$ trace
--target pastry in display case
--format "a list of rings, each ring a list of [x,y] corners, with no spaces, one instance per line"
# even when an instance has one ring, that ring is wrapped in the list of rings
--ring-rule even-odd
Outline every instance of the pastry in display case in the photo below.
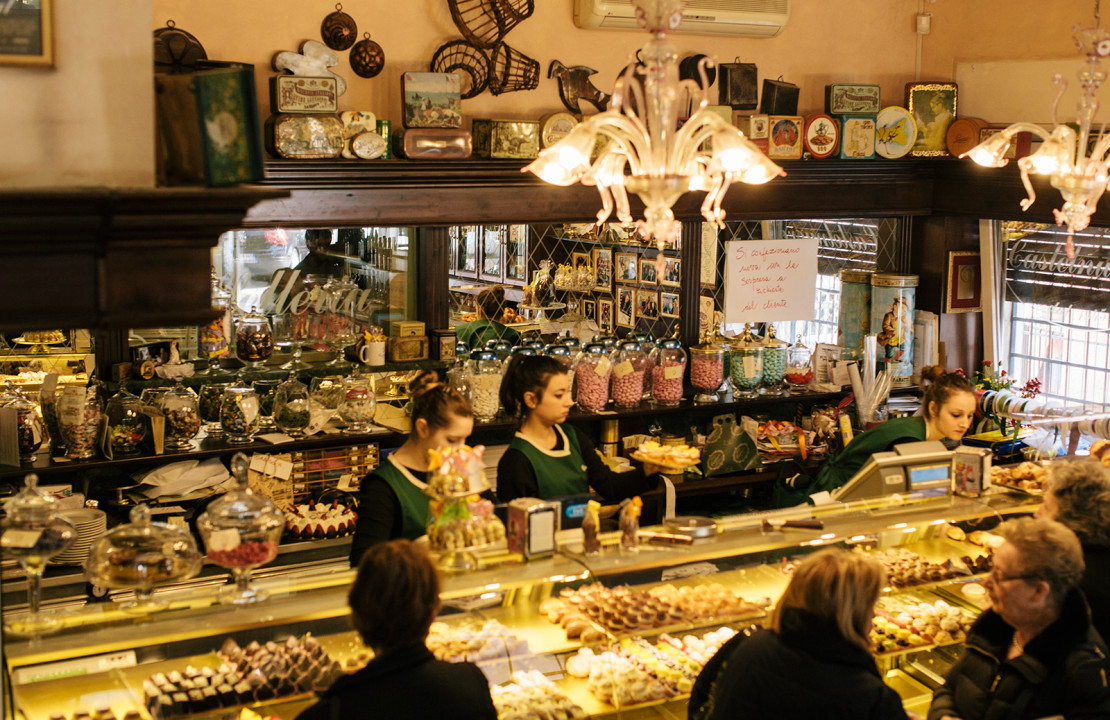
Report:
[[[838,544],[878,557],[892,572],[905,575],[881,597],[871,638],[886,681],[903,693],[908,709],[920,712],[930,697],[928,675],[916,670],[927,665],[934,677],[943,674],[954,649],[981,608],[980,578],[992,548],[984,533],[1006,514],[1033,512],[1038,499],[1026,494],[996,492],[976,499],[946,496],[899,503],[885,499],[779,511],[768,529],[748,515],[718,518],[718,531],[682,545],[643,543],[635,555],[620,553],[618,533],[600,533],[604,549],[596,558],[581,555],[581,540],[572,530],[555,555],[522,562],[498,543],[477,552],[476,568],[446,575],[441,596],[443,608],[426,641],[436,658],[476,663],[486,674],[501,720],[534,717],[670,717],[685,714],[685,700],[701,668],[730,637],[763,623],[787,584],[794,565],[819,547]],[[259,714],[292,718],[341,672],[355,672],[373,656],[347,624],[350,569],[296,564],[283,574],[256,580],[271,594],[266,603],[238,608],[219,604],[210,586],[182,587],[172,610],[138,619],[93,608],[73,613],[72,627],[34,642],[5,637],[14,709],[28,717],[71,716],[98,697],[112,697],[111,710],[119,718],[129,711],[174,716],[197,713],[226,714],[248,704]],[[134,664],[65,680],[48,679],[57,664],[119,653],[134,652]],[[468,475],[445,473],[437,492],[473,492]],[[810,523],[784,527],[780,520],[809,519]]]

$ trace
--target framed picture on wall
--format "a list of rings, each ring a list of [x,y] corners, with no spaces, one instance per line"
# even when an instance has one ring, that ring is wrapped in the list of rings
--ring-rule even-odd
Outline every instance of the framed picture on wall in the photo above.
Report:
[[[596,281],[594,291],[608,293],[612,292],[613,278],[613,251],[609,248],[594,248],[592,252]]]
[[[15,3],[0,3],[0,65],[31,67],[54,67],[53,20],[54,0],[39,0],[39,2]]]
[[[599,330],[603,332],[612,332],[614,328],[614,304],[612,298],[599,298],[597,301],[597,322]]]
[[[948,255],[947,290],[946,295],[945,312],[953,313],[979,312],[982,308],[982,277],[979,253],[970,251],[950,251]]]
[[[906,106],[917,125],[918,131],[917,139],[910,151],[910,156],[947,156],[947,130],[957,115],[957,85],[953,83],[911,83],[906,84]]]
[[[654,258],[639,258],[639,282],[642,284],[648,284],[653,285],[657,284],[657,275]]]
[[[587,252],[572,252],[571,257],[572,263],[572,267],[576,269],[590,264],[590,254]]]
[[[660,297],[659,313],[660,317],[669,318],[675,318],[679,317],[679,297],[677,293],[661,292]]]
[[[654,290],[637,289],[636,294],[637,305],[636,308],[636,317],[644,319],[654,320],[659,317],[659,293]]]
[[[679,287],[681,283],[680,262],[679,258],[666,257],[665,260],[664,274],[660,281],[661,285],[673,287]]]
[[[699,299],[699,330],[703,334],[708,332],[713,321],[715,306],[713,296],[703,295]]]
[[[586,299],[582,301],[582,307],[583,315],[587,321],[596,322],[597,319],[596,314],[596,302],[592,300]]]
[[[637,253],[628,253],[618,252],[615,256],[615,278],[618,283],[634,283],[638,282]]]
[[[618,287],[616,298],[616,327],[634,328],[635,324],[635,289],[626,287]]]

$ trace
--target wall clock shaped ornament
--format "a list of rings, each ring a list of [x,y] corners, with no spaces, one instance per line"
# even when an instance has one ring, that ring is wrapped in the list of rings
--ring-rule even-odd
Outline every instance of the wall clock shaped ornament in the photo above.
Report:
[[[342,11],[342,3],[336,3],[334,12],[327,15],[321,23],[321,36],[325,44],[330,48],[337,51],[347,50],[354,44],[358,37],[357,25],[354,19],[348,14]]]

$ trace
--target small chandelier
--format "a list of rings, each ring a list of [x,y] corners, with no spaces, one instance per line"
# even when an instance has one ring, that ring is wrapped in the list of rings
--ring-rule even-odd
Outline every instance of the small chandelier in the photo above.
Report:
[[[638,54],[643,66],[631,63],[618,79],[608,109],[587,118],[562,140],[545,150],[525,170],[554,185],[596,185],[603,203],[596,220],[599,227],[614,213],[623,224],[631,223],[627,191],[637,194],[645,205],[644,218],[635,223],[645,241],[654,237],[660,250],[678,238],[679,226],[670,207],[687,191],[707,192],[700,211],[707,221],[721,227],[725,212],[719,207],[732,181],[760,184],[786,173],[762,153],[744,134],[709,109],[707,68],[712,61],[703,57],[698,66],[701,82],[679,79],[677,51],[666,36],[680,24],[686,0],[633,0],[639,24],[653,36]],[[694,114],[679,127],[679,108],[685,106],[686,94],[699,100]]]
[[[1018,160],[1022,181],[1029,196],[1020,203],[1024,212],[1032,205],[1036,198],[1028,173],[1050,176],[1051,185],[1060,191],[1065,201],[1061,209],[1053,210],[1057,225],[1067,225],[1066,255],[1073,260],[1075,255],[1073,234],[1086,228],[1110,179],[1110,137],[1103,128],[1092,147],[1089,137],[1099,105],[1095,95],[1107,76],[1101,65],[1101,59],[1110,55],[1110,33],[1100,27],[1081,29],[1077,25],[1074,29],[1076,44],[1088,58],[1077,74],[1083,92],[1077,104],[1079,131],[1060,123],[1057,114],[1059,102],[1067,87],[1067,81],[1058,73],[1053,80],[1060,88],[1053,105],[1054,128],[1049,132],[1039,125],[1023,122],[1013,124],[961,155],[969,157],[977,163],[987,167],[1001,167],[1008,163],[1004,156],[1017,132],[1029,132],[1044,140],[1036,152]]]

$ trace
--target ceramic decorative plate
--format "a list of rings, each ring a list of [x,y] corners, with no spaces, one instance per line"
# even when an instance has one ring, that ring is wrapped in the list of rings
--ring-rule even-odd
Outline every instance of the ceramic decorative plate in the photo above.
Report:
[[[878,155],[890,159],[900,158],[909,153],[917,138],[917,125],[909,111],[902,107],[896,106],[889,106],[880,111],[877,117],[875,150]]]

